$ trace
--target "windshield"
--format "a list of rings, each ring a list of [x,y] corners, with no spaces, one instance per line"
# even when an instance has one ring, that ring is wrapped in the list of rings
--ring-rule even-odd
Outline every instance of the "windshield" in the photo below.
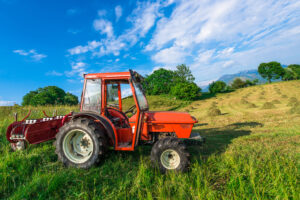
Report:
[[[149,109],[147,100],[142,89],[142,86],[140,82],[135,82],[137,81],[133,80],[133,85],[135,89],[136,96],[139,106],[142,111],[148,110]]]

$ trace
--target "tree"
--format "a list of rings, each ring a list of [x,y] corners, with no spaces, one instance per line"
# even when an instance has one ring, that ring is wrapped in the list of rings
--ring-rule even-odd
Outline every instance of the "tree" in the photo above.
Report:
[[[297,74],[290,68],[285,68],[284,70],[285,72],[282,79],[285,81],[292,80],[298,79],[297,78]]]
[[[245,87],[253,86],[257,84],[259,81],[258,79],[255,79],[252,81],[248,79],[245,81]]]
[[[166,69],[161,68],[159,69],[154,71],[151,75],[147,76],[146,77],[143,82],[143,86],[146,91],[147,94],[152,95],[167,94],[169,93],[171,88],[174,84],[174,72],[170,70],[166,70]]]
[[[296,64],[292,64],[288,66],[287,69],[291,69],[295,75],[295,79],[300,79],[300,65]]]
[[[177,80],[175,81],[182,82],[187,82],[192,83],[195,79],[195,78],[192,74],[190,69],[185,64],[181,64],[176,67],[177,70],[175,72],[175,76]]]
[[[67,105],[76,105],[80,102],[78,102],[78,97],[68,92],[67,92],[64,98],[64,104]]]
[[[284,70],[280,63],[273,61],[272,62],[266,63],[262,63],[259,65],[258,70],[259,73],[262,77],[267,79],[270,84],[271,82],[271,80],[274,79],[278,79],[284,75]]]
[[[234,89],[238,89],[241,88],[246,87],[246,82],[239,78],[235,78],[232,84],[231,83],[231,87]]]
[[[33,97],[39,93],[36,91],[31,91],[24,96],[23,97],[22,105],[25,106],[26,105],[30,105],[30,103]]]
[[[29,105],[35,106],[42,105],[64,105],[62,104],[74,105],[78,104],[78,98],[70,93],[66,94],[64,90],[58,87],[54,86],[48,86],[43,88],[39,88],[35,91],[31,91],[24,96],[23,99],[22,105],[24,106]]]
[[[226,83],[222,81],[215,81],[217,82],[213,82],[209,85],[209,89],[210,93],[214,93],[212,94],[223,92],[226,90]]]
[[[179,99],[186,100],[195,100],[200,95],[201,89],[195,83],[183,82],[182,82],[177,84],[171,88],[171,94],[177,98]]]

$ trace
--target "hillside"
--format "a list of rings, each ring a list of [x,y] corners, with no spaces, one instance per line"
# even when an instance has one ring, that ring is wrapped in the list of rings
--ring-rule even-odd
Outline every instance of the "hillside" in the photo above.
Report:
[[[255,70],[247,70],[243,71],[233,74],[227,74],[222,76],[217,80],[223,81],[227,84],[231,84],[234,80],[236,78],[241,78],[243,80],[251,80],[258,79],[260,83],[266,83],[267,81],[267,80],[262,78],[258,72],[257,69],[253,69]]]
[[[83,170],[63,167],[58,161],[51,142],[31,146],[23,152],[9,152],[9,146],[5,136],[5,131],[9,123],[13,121],[13,111],[18,110],[23,116],[29,108],[15,107],[7,107],[1,108],[0,121],[0,181],[2,185],[0,189],[0,199],[293,199],[299,199],[300,190],[298,186],[300,162],[300,111],[299,106],[294,108],[289,101],[294,97],[300,101],[300,81],[290,81],[257,86],[241,89],[231,93],[219,94],[215,97],[192,102],[177,101],[167,97],[148,97],[151,110],[176,110],[188,112],[199,120],[192,132],[198,132],[208,140],[204,147],[189,147],[192,156],[190,172],[183,174],[176,174],[160,175],[157,171],[152,169],[149,158],[151,146],[138,147],[136,152],[116,152],[110,151],[101,165],[88,170]],[[48,107],[46,112],[51,113],[56,109],[60,113],[67,113],[75,107]],[[220,109],[221,115],[211,116],[209,109],[212,105]],[[272,106],[265,105],[266,102],[272,102]],[[41,114],[35,111],[36,116]]]
[[[261,77],[262,76],[258,73],[257,69],[252,69],[254,70],[249,70],[241,71],[237,73],[231,74],[226,74],[220,77],[217,81],[222,81],[229,85],[235,80],[233,79],[239,78],[245,81],[245,80],[249,80],[254,81],[252,80],[258,79],[260,84],[268,82],[267,81],[267,80]],[[209,85],[206,85],[201,87],[202,89],[202,91],[207,92],[209,87]],[[273,82],[275,82],[279,81],[279,79],[277,80],[273,80]],[[288,66],[286,65],[282,65],[284,68]]]

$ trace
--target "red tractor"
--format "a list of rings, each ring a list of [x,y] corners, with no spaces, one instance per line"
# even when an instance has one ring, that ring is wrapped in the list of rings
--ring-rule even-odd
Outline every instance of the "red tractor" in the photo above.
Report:
[[[191,139],[191,133],[193,126],[197,121],[195,118],[184,112],[157,112],[149,111],[148,103],[143,91],[141,84],[143,77],[131,70],[129,72],[107,73],[102,73],[88,74],[84,75],[84,86],[81,99],[80,109],[79,113],[70,113],[64,116],[49,117],[44,113],[46,117],[41,119],[27,120],[30,113],[21,121],[16,121],[9,126],[6,133],[7,139],[11,144],[13,150],[24,149],[27,143],[35,144],[50,140],[55,139],[55,145],[58,158],[64,165],[87,169],[91,167],[102,159],[108,148],[123,151],[134,151],[137,146],[143,144],[154,144],[151,153],[151,160],[160,170],[163,173],[169,170],[184,171],[188,168],[189,162],[189,154],[186,149],[185,145],[191,141],[201,144],[204,140],[197,134]],[[127,110],[123,112],[122,105],[122,93],[127,92],[132,92],[133,100],[133,105]]]

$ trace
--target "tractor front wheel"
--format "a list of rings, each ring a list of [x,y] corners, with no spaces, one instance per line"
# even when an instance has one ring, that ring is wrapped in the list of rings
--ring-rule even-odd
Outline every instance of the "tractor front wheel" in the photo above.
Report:
[[[151,160],[154,165],[154,166],[158,167],[161,173],[165,173],[168,171],[177,171],[182,172],[187,171],[187,170],[189,166],[189,154],[186,150],[186,147],[184,143],[180,140],[176,138],[165,138],[156,142],[152,148],[151,155]]]
[[[99,162],[103,155],[105,151],[106,145],[105,136],[103,130],[92,120],[85,118],[79,118],[69,122],[66,125],[62,126],[56,136],[55,147],[56,145],[56,152],[58,156],[59,160],[61,160],[64,165],[69,166],[73,166],[79,168],[87,169]]]

